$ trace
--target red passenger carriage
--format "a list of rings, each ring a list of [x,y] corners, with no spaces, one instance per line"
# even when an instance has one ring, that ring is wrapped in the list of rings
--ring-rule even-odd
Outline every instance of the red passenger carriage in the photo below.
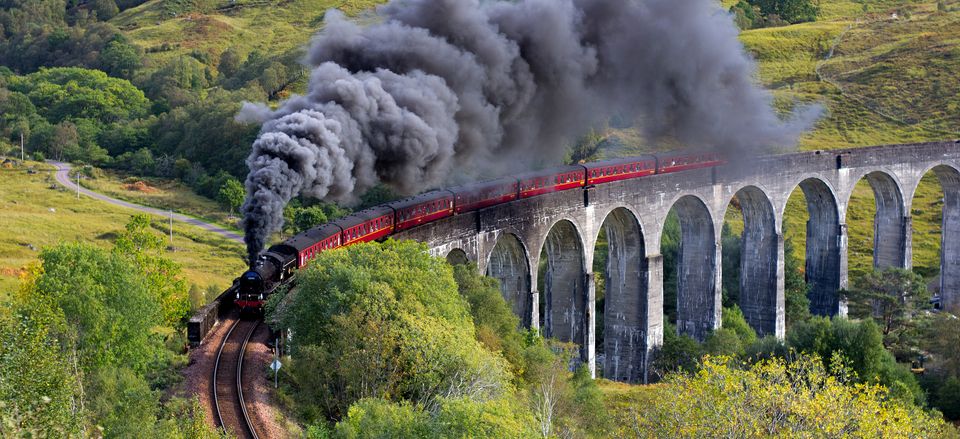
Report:
[[[336,222],[343,230],[342,245],[346,246],[357,243],[373,241],[384,237],[392,233],[394,229],[394,219],[395,213],[393,208],[383,206],[371,208],[348,216],[341,219]]]
[[[717,166],[725,163],[719,152],[699,152],[679,151],[677,152],[665,153],[656,155],[658,163],[657,173],[660,174],[676,172],[707,167]]]
[[[388,204],[388,206],[395,210],[395,232],[406,230],[417,226],[426,223],[453,215],[454,209],[454,194],[449,191],[435,191]]]
[[[487,207],[504,203],[516,200],[518,195],[518,184],[516,178],[505,178],[496,180],[478,183],[451,189],[455,196],[455,212],[458,214],[479,210]]]
[[[585,186],[586,167],[579,165],[552,169],[525,174],[519,177],[519,198],[528,198],[543,194],[571,189]]]
[[[591,163],[584,165],[587,171],[587,185],[592,185],[627,179],[637,178],[655,174],[657,170],[657,162],[655,156],[650,155],[646,156],[634,157]]]

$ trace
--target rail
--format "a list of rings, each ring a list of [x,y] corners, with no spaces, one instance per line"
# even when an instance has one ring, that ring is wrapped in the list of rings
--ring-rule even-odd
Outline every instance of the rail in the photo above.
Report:
[[[242,365],[246,348],[252,335],[260,324],[260,320],[252,321],[238,319],[231,327],[223,339],[217,353],[212,380],[215,422],[226,431],[233,426],[232,433],[240,436],[259,439],[247,410],[243,395]],[[244,333],[243,328],[249,328]]]

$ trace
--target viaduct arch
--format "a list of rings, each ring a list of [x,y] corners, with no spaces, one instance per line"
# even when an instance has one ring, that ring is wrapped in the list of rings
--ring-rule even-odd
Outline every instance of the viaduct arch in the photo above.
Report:
[[[397,234],[396,238],[425,241],[433,254],[455,261],[468,260],[477,264],[481,272],[501,280],[501,291],[527,327],[542,328],[545,334],[581,345],[581,358],[595,373],[598,364],[604,376],[621,381],[646,382],[651,352],[663,341],[663,261],[659,246],[666,217],[673,208],[680,217],[682,241],[678,267],[678,331],[700,339],[720,324],[721,249],[720,234],[728,204],[736,197],[744,214],[745,229],[742,236],[740,305],[749,323],[758,333],[785,336],[783,217],[790,194],[799,186],[807,201],[806,277],[811,286],[811,311],[823,315],[846,314],[846,306],[836,292],[847,286],[847,244],[846,211],[856,183],[866,178],[874,192],[876,201],[874,266],[910,267],[912,197],[925,173],[935,171],[944,190],[941,267],[941,299],[946,308],[960,308],[960,141],[943,142],[796,153],[731,162],[725,166],[652,176],[543,195],[448,218]],[[602,228],[609,242],[604,278],[606,289],[602,346],[596,343],[595,275],[592,271],[595,245]]]

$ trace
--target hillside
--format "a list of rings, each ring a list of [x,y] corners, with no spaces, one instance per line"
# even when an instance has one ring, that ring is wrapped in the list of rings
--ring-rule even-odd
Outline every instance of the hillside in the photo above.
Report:
[[[276,56],[303,47],[322,26],[324,13],[329,9],[336,8],[355,18],[382,1],[374,0],[212,0],[197,2],[151,0],[137,7],[125,11],[110,21],[145,51],[148,66],[156,68],[175,56],[194,54],[207,60],[207,65],[216,66],[223,51],[232,47],[244,54],[257,50],[269,56]]]
[[[110,205],[84,197],[78,200],[74,193],[68,192],[55,183],[52,176],[53,168],[47,165],[30,163],[39,170],[36,174],[27,174],[23,168],[0,168],[0,185],[6,189],[0,193],[0,207],[3,211],[3,232],[0,236],[0,292],[7,293],[16,289],[22,267],[36,260],[39,250],[64,242],[91,242],[108,248],[135,211]],[[174,224],[174,251],[166,253],[170,258],[182,265],[188,281],[204,288],[214,286],[223,288],[230,284],[237,273],[243,269],[243,251],[241,245],[212,235],[198,228],[181,224]],[[153,221],[155,233],[166,234],[168,228],[160,221]]]
[[[824,2],[824,17],[820,22],[743,32],[741,39],[759,63],[759,75],[764,84],[773,90],[780,106],[787,109],[794,101],[820,102],[828,112],[813,131],[802,138],[801,149],[830,149],[889,143],[918,142],[960,137],[960,79],[954,74],[960,66],[960,14],[956,2],[947,2],[948,12],[937,12],[937,2],[871,2],[872,8],[866,13],[855,2]],[[933,276],[939,270],[940,224],[942,216],[942,190],[934,177],[929,174],[916,193],[912,215],[914,219],[914,266],[922,275]],[[869,185],[862,181],[853,197],[848,215],[850,269],[852,277],[869,270],[872,262],[874,200]],[[802,194],[798,189],[788,207],[787,237],[793,239],[798,257],[802,257],[806,213]]]

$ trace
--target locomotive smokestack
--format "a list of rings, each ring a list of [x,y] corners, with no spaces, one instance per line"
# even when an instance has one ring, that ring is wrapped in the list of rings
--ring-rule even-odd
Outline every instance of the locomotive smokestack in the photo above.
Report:
[[[348,21],[336,10],[326,13],[326,27],[315,39],[306,60],[314,67],[306,95],[292,98],[273,111],[262,105],[246,104],[237,119],[264,123],[247,162],[250,168],[244,223],[251,264],[271,233],[282,225],[284,205],[296,195],[349,203],[379,182],[407,195],[456,178],[509,173],[535,164],[559,161],[572,139],[614,117],[634,121],[651,142],[669,136],[695,148],[714,147],[740,155],[791,145],[818,117],[819,107],[805,107],[783,122],[771,108],[772,95],[753,84],[754,63],[744,52],[731,17],[712,0],[395,0],[377,9],[381,22],[365,28]]]

